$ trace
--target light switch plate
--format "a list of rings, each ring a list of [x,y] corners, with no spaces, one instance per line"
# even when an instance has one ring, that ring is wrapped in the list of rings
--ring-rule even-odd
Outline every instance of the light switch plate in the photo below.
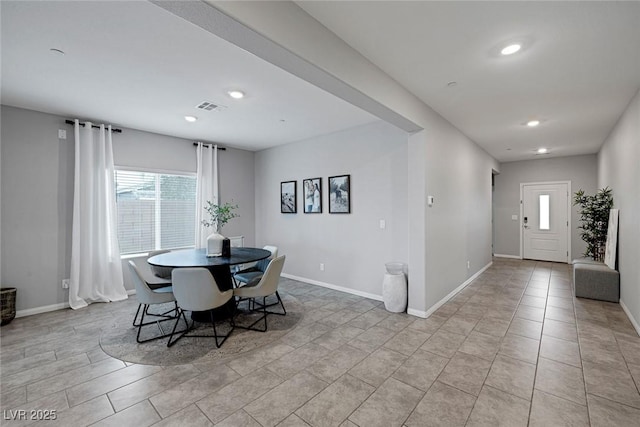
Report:
[[[66,130],[62,129],[59,129],[58,132],[58,139],[63,139],[64,141],[67,137],[66,134]]]
[[[518,215],[512,215],[511,218],[512,220],[517,221],[518,219]]]

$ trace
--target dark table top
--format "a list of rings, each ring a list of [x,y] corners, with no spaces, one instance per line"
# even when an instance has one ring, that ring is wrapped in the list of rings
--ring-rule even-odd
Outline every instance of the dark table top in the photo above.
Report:
[[[265,249],[245,247],[231,247],[231,257],[207,257],[204,249],[193,249],[177,250],[153,256],[148,259],[149,264],[156,266],[177,268],[184,267],[204,267],[227,266],[252,262],[268,258],[272,253]]]

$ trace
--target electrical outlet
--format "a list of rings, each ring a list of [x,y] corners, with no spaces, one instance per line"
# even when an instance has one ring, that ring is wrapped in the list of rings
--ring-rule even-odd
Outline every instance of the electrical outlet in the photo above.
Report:
[[[324,263],[320,263],[320,271],[324,271],[325,270],[325,266]]]
[[[62,282],[62,288],[64,289],[68,289],[69,287],[70,279],[63,279]]]

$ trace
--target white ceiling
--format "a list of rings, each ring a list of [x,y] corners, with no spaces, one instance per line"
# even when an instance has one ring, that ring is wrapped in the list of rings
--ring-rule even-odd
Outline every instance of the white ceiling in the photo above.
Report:
[[[535,158],[534,150],[540,147],[550,147],[552,157],[592,153],[597,151],[640,86],[640,2],[581,2],[427,1],[298,1],[298,5],[456,126],[498,160],[507,161]],[[511,40],[522,40],[525,46],[521,52],[509,57],[501,57],[497,51]],[[543,123],[536,128],[528,128],[522,124],[531,119],[539,119]],[[458,83],[452,87],[446,86],[451,80]]]
[[[64,1],[2,1],[0,2],[2,25],[2,76],[1,99],[3,104],[61,115],[70,118],[89,119],[147,131],[197,140],[212,141],[239,148],[257,150],[329,133],[375,121],[375,117],[239,48],[146,1]],[[215,112],[206,112],[195,109],[203,100],[227,107]],[[240,101],[231,99],[226,92],[236,87],[248,94]],[[184,115],[195,115],[200,119],[191,125],[184,120]],[[62,49],[66,55],[52,53],[50,48]]]
[[[297,4],[429,105],[502,162],[536,157],[533,151],[542,145],[551,149],[549,156],[563,156],[596,152],[640,86],[640,2],[560,2],[302,1]],[[146,1],[27,2],[2,0],[2,104],[193,139],[218,142],[253,151],[329,133],[377,120],[373,116]],[[511,57],[500,57],[497,52],[504,42],[517,39],[526,42],[523,51]],[[200,112],[194,107],[205,100],[227,107],[217,112]],[[248,96],[239,102],[228,98],[226,91],[233,88],[243,89]],[[533,130],[522,125],[535,117],[543,123]],[[183,116],[189,114],[200,117],[195,124],[185,123]],[[65,56],[52,53],[50,47],[64,50]]]

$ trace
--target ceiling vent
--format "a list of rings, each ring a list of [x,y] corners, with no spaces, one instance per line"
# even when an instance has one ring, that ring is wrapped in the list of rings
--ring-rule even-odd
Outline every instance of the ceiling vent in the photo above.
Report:
[[[212,111],[219,107],[217,105],[207,101],[204,101],[195,107],[198,109],[206,111]]]
[[[215,112],[226,109],[227,107],[223,105],[214,104],[213,102],[205,101],[202,102],[195,107],[198,109],[204,111]]]

